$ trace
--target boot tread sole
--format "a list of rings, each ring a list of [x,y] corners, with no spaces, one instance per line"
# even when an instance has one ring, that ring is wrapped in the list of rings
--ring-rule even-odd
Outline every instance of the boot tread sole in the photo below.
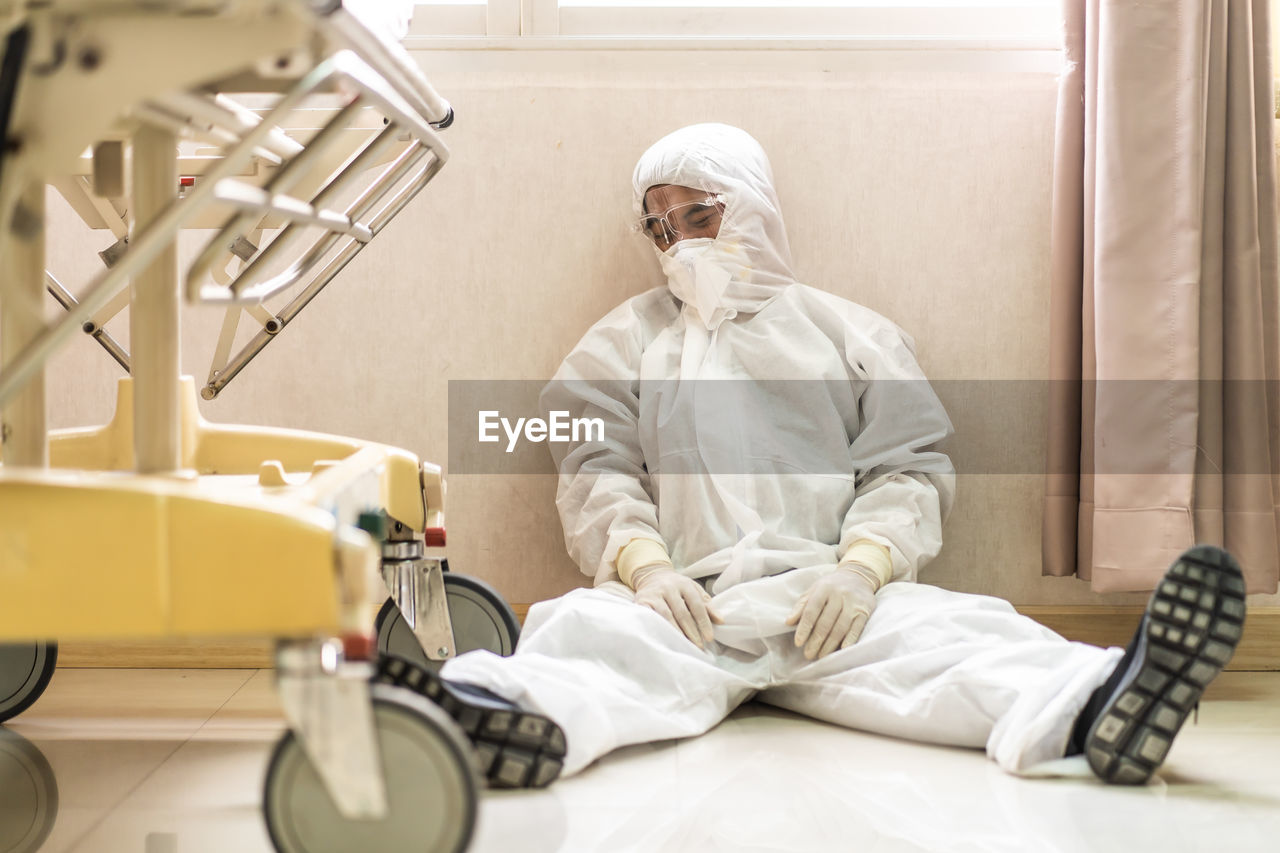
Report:
[[[566,750],[566,740],[561,728],[547,717],[515,709],[497,708],[462,691],[451,690],[449,684],[436,673],[395,655],[382,655],[378,661],[373,681],[406,688],[433,701],[455,720],[475,747],[474,756],[478,769],[492,788],[539,788],[547,786],[560,775]]]
[[[1238,564],[1223,550],[1198,545],[1179,558],[1170,568],[1149,601],[1143,620],[1141,644],[1124,676],[1087,733],[1084,752],[1093,771],[1108,783],[1144,784],[1165,759],[1173,739],[1211,681],[1227,665],[1242,635],[1245,587]]]

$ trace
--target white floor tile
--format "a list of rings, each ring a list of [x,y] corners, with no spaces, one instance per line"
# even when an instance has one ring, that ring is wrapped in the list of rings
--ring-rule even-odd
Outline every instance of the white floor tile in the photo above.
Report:
[[[192,738],[196,740],[245,740],[275,742],[285,731],[282,709],[275,689],[274,674],[271,670],[259,670],[252,675],[200,728]]]
[[[1202,705],[1199,725],[1186,724],[1157,779],[1139,790],[1105,786],[1090,778],[1024,781],[1001,772],[979,752],[909,743],[833,727],[762,705],[747,705],[703,738],[626,748],[542,792],[485,792],[472,849],[478,853],[554,853],[722,851],[991,851],[1067,853],[1222,850],[1270,851],[1280,836],[1280,673],[1227,673],[1216,682]],[[283,727],[270,673],[69,671],[59,672],[60,687],[11,727],[46,756],[59,790],[56,822],[43,850],[59,853],[271,853],[259,803],[267,760]],[[0,799],[4,828],[23,826],[15,772],[0,748],[0,783],[15,786]]]

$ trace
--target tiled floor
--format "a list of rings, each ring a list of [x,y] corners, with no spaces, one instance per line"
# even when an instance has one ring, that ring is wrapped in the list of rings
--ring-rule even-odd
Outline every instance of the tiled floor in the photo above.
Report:
[[[1201,708],[1199,724],[1183,729],[1159,778],[1141,789],[1107,788],[1090,778],[1031,781],[1008,777],[976,751],[931,747],[847,731],[762,706],[747,705],[702,739],[629,748],[542,792],[486,793],[472,851],[547,853],[554,851],[734,851],[1011,851],[1272,851],[1280,837],[1280,673],[1226,673],[1214,684]],[[254,853],[271,850],[260,812],[261,782],[270,750],[283,728],[268,671],[61,670],[42,701],[8,727],[27,741],[0,740],[0,803],[0,852],[34,850],[20,839],[54,822],[42,851],[89,853]],[[46,757],[56,783],[56,807],[32,759],[31,745]]]

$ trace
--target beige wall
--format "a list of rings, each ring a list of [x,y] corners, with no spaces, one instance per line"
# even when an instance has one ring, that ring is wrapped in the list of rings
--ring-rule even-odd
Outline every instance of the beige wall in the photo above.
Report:
[[[899,322],[917,339],[924,369],[935,378],[1038,379],[1047,371],[1049,202],[1055,79],[1047,73],[669,73],[653,72],[435,74],[432,81],[456,106],[458,121],[447,133],[454,157],[437,179],[218,400],[202,405],[207,418],[326,430],[394,443],[443,464],[447,455],[445,404],[449,379],[546,379],[587,326],[615,304],[660,282],[657,265],[628,229],[630,168],[650,141],[683,124],[710,119],[735,123],[754,133],[771,155],[801,280],[873,307]],[[514,603],[551,597],[586,581],[564,554],[551,477],[453,476],[448,483],[452,567],[490,580]],[[1127,603],[1145,600],[1141,595],[1095,597],[1078,581],[1039,575],[1039,478],[963,476],[945,550],[922,579],[951,588],[1002,595],[1020,604]],[[82,339],[58,360],[52,407],[56,426],[99,422],[110,414],[113,362]],[[75,287],[97,268],[93,253],[111,239],[85,231],[59,201],[60,228],[51,241],[51,265]],[[189,311],[184,348],[187,367],[201,378],[207,370],[219,315],[199,308]],[[1039,443],[1043,411],[1028,411],[1009,433]]]

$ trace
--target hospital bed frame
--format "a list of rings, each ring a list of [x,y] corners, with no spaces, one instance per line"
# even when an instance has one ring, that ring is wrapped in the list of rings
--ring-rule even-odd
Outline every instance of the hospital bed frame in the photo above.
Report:
[[[406,54],[338,0],[52,0],[0,0],[0,21],[7,29],[0,97],[0,442],[0,641],[262,635],[277,637],[276,678],[289,727],[268,770],[265,811],[272,840],[281,851],[391,849],[407,837],[429,850],[463,850],[474,828],[477,781],[464,738],[449,717],[408,691],[369,683],[372,612],[389,586],[404,623],[436,664],[456,653],[440,559],[427,558],[425,547],[444,545],[441,471],[403,450],[353,439],[284,429],[210,424],[199,415],[195,382],[179,371],[180,300],[228,306],[203,398],[213,399],[441,169],[449,154],[438,133],[453,115]],[[120,381],[115,417],[104,427],[49,432],[46,419],[45,365],[78,332],[93,335],[132,376]],[[117,241],[102,254],[107,266],[77,297],[45,269],[45,184],[54,185],[90,227],[110,229]],[[176,236],[190,228],[217,228],[180,276]],[[128,305],[129,352],[105,329]],[[262,327],[241,350],[231,353],[244,313]],[[56,320],[45,322],[45,290],[65,309]],[[263,301],[288,295],[287,305],[271,312]],[[412,786],[405,800],[388,786]]]

